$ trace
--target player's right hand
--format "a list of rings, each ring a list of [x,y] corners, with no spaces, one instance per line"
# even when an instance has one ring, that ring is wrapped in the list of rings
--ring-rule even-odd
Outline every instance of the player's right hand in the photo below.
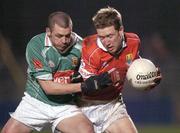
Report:
[[[153,81],[151,85],[150,83],[150,85],[146,90],[145,88],[146,92],[148,90],[150,90],[154,88],[158,85],[159,85],[162,79],[162,75],[160,70],[161,69],[157,67],[157,75]]]
[[[108,87],[109,86],[113,85],[112,79],[111,78],[108,73],[109,72],[106,72],[99,75],[93,76],[92,76],[87,79],[83,82],[81,84],[81,89],[83,94],[87,95],[92,93],[98,90],[100,90]]]

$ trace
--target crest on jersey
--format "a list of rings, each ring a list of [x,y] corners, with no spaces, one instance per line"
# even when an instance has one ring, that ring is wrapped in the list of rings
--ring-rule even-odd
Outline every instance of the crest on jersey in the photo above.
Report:
[[[126,62],[129,66],[132,62],[132,53],[130,53],[126,55]]]
[[[49,60],[49,62],[48,63],[51,68],[55,67],[55,65],[53,61]]]
[[[72,57],[72,64],[73,66],[77,66],[78,64],[78,58],[76,57]]]

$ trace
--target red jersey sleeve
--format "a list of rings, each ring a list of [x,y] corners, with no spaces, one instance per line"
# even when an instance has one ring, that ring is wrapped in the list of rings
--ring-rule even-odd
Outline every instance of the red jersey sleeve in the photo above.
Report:
[[[96,75],[98,72],[98,70],[100,66],[100,59],[98,55],[98,51],[101,50],[97,47],[96,43],[96,39],[97,39],[96,35],[91,36],[87,37],[83,40],[82,47],[82,51],[81,64],[79,70],[79,71],[83,77],[85,79],[86,79],[91,76],[94,75]]]

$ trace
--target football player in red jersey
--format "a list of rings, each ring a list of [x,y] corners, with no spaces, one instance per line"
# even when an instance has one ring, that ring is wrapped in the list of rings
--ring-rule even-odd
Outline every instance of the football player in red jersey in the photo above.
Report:
[[[137,133],[137,130],[133,122],[127,112],[126,107],[122,99],[121,93],[125,79],[126,73],[130,63],[139,57],[140,38],[136,34],[132,33],[128,33],[124,32],[124,28],[122,22],[121,14],[115,9],[110,7],[106,7],[99,10],[92,19],[97,32],[97,34],[86,37],[83,41],[82,52],[82,56],[81,65],[79,71],[85,80],[91,76],[101,74],[105,72],[108,72],[114,84],[90,94],[82,94],[78,101],[80,106],[82,110],[91,121],[94,125],[96,132],[117,133]],[[156,80],[150,88],[156,86],[161,79],[161,76],[157,76]]]

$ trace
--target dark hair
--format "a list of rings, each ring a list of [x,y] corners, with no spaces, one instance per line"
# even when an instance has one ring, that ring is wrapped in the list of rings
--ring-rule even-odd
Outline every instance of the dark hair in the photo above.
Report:
[[[97,12],[93,17],[92,19],[94,24],[95,28],[98,29],[104,28],[110,26],[115,26],[113,27],[117,30],[119,30],[122,25],[123,25],[122,22],[122,18],[120,13],[115,9],[111,7],[106,7],[108,8],[102,8],[98,11]]]
[[[71,18],[67,13],[62,12],[58,11],[59,12],[54,12],[49,15],[48,20],[48,26],[51,30],[53,28],[55,24],[59,25],[59,26],[64,28],[71,27],[73,26]]]

